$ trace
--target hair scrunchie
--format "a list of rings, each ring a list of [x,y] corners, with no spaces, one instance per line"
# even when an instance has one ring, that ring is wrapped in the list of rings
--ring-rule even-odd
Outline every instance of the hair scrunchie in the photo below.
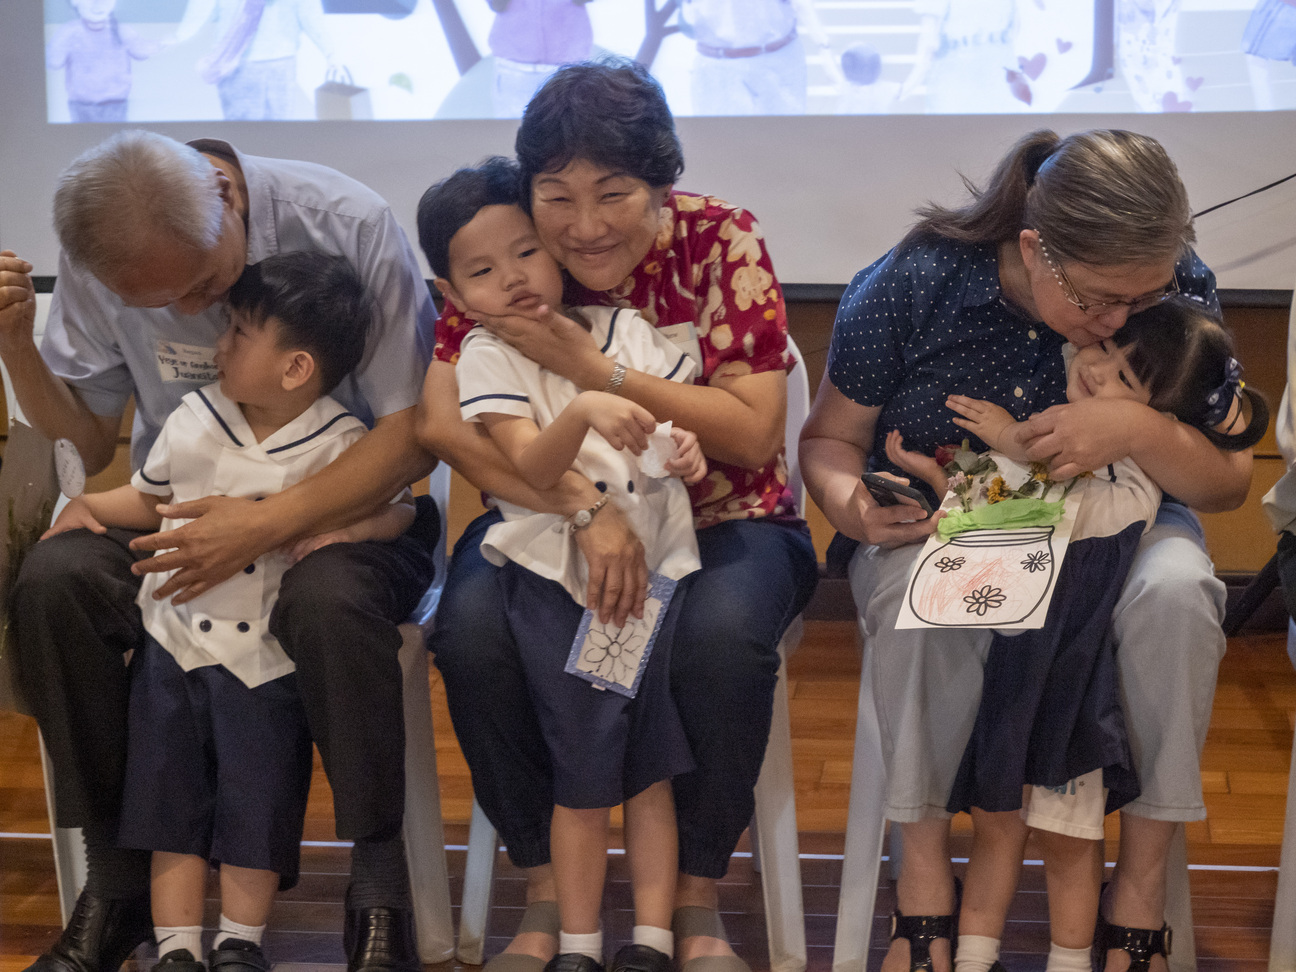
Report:
[[[1231,356],[1226,363],[1223,382],[1209,393],[1206,399],[1206,410],[1202,419],[1202,424],[1209,428],[1215,427],[1227,417],[1235,398],[1240,398],[1243,385],[1241,364]]]

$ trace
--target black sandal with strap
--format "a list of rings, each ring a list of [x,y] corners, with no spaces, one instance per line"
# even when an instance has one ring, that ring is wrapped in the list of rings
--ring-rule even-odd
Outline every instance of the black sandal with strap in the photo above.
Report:
[[[1108,950],[1113,949],[1122,949],[1130,955],[1131,961],[1128,972],[1149,972],[1151,959],[1158,954],[1167,957],[1171,954],[1172,929],[1164,923],[1160,929],[1135,928],[1110,924],[1099,911],[1095,933],[1094,946],[1095,968],[1101,972],[1105,969]]]
[[[936,916],[904,916],[896,909],[892,915],[891,940],[906,939],[910,947],[910,972],[935,972],[930,952],[930,944],[941,937],[950,940],[951,966],[957,938],[957,917],[961,902],[962,883],[955,879],[955,906],[952,914]]]

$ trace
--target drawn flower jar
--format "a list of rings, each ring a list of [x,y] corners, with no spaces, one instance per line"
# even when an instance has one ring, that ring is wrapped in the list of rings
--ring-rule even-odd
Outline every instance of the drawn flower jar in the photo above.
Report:
[[[910,608],[919,619],[934,625],[999,628],[1010,627],[1025,620],[1045,598],[1054,577],[1055,559],[1052,545],[1053,525],[1012,530],[974,530],[956,535],[927,555],[919,566],[916,581],[910,591]]]

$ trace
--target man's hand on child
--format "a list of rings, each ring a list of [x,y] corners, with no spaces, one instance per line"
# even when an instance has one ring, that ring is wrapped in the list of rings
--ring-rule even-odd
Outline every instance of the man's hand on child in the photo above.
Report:
[[[600,434],[615,450],[627,449],[636,456],[640,455],[648,444],[647,436],[656,428],[657,422],[651,414],[641,406],[627,399],[609,393],[588,391],[580,394],[577,398],[582,417],[588,426]]]
[[[40,536],[41,540],[76,529],[87,529],[96,534],[105,534],[107,530],[91,513],[88,505],[82,496],[70,500],[53,524]]]
[[[665,463],[666,470],[688,484],[694,484],[706,476],[708,470],[707,463],[695,433],[672,426],[671,436],[676,446],[676,455]]]
[[[138,575],[162,571],[176,571],[154,594],[156,600],[171,597],[174,604],[183,604],[243,569],[263,554],[286,543],[286,520],[275,514],[271,497],[262,502],[223,496],[210,496],[202,499],[160,507],[158,512],[169,518],[191,520],[178,528],[136,538],[130,545],[134,551],[167,551],[157,556],[143,559],[132,565],[132,572]]]

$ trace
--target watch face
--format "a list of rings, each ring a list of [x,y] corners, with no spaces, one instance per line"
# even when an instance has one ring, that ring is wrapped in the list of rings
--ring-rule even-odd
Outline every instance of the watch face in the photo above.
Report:
[[[593,515],[587,508],[576,512],[572,517],[573,523],[576,527],[585,527],[592,521]]]

